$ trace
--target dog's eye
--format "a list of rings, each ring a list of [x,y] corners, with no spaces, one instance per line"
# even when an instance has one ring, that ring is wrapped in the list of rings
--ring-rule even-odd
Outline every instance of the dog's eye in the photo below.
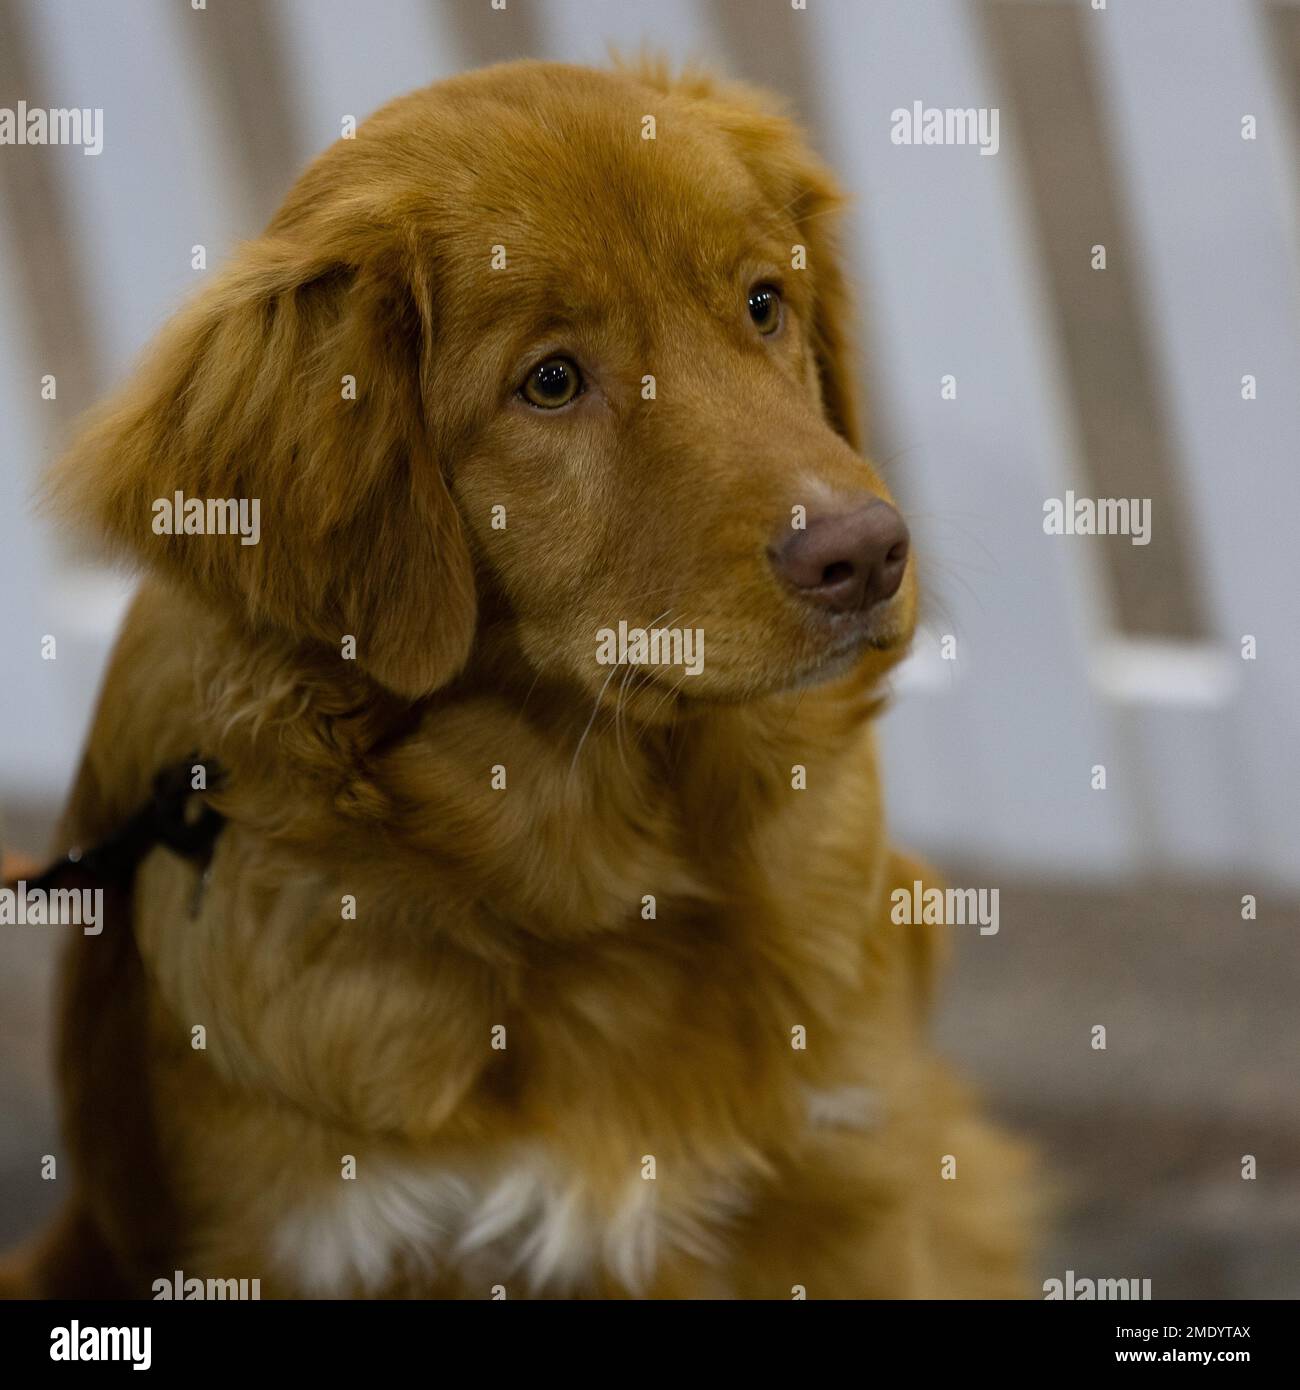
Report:
[[[768,335],[776,331],[781,322],[781,311],[782,303],[779,291],[771,285],[759,285],[750,291],[748,298],[748,310],[751,318],[761,334]]]
[[[553,357],[532,368],[520,392],[530,404],[543,409],[555,409],[567,404],[579,394],[582,388],[582,377],[576,365],[567,358]]]

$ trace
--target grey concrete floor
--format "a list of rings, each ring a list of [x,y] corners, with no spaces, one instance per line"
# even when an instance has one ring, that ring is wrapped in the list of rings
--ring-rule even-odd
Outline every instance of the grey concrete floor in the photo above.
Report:
[[[1041,1256],[1044,1276],[1150,1277],[1154,1298],[1300,1298],[1300,908],[1247,885],[1144,885],[1110,893],[1012,884],[1001,890],[1001,930],[988,938],[957,928],[957,949],[939,1029],[941,1042],[980,1082],[997,1111],[1037,1143],[1058,1192],[1055,1220]],[[1241,921],[1240,893],[1258,893],[1259,920]],[[1106,1051],[1091,1048],[1092,1028],[1106,1026]],[[1243,1155],[1255,1155],[1257,1178],[1242,1179]],[[987,881],[979,875],[948,872],[951,883]]]

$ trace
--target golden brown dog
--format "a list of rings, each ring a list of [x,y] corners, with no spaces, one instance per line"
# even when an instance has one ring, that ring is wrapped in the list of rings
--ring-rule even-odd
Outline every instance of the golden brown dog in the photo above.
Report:
[[[750,92],[699,78],[521,63],[470,74],[394,102],[314,162],[269,227],[168,330],[140,374],[86,433],[58,471],[59,497],[150,572],[114,656],[65,828],[68,842],[96,842],[146,800],[155,771],[198,750],[226,773],[211,801],[228,819],[207,872],[159,847],[136,875],[132,919],[71,947],[63,1012],[62,1083],[77,1189],[61,1223],[17,1275],[30,1293],[148,1292],[157,1278],[259,1278],[265,1295],[1004,1296],[1023,1291],[1022,1156],[977,1117],[923,1040],[935,942],[889,920],[888,892],[920,872],[888,851],[869,722],[914,626],[915,586],[905,527],[860,449],[845,343],[848,309],[831,233],[839,195],[794,128]],[[155,524],[176,496],[259,501],[259,542]]]

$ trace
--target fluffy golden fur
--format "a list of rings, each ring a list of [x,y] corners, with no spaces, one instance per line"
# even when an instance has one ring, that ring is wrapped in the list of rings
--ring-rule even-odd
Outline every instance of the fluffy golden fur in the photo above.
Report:
[[[862,456],[845,343],[848,309],[832,236],[838,193],[793,126],[749,90],[645,68],[612,73],[524,62],[469,74],[394,102],[309,167],[268,229],[168,328],[140,373],[79,440],[55,479],[63,503],[149,572],[112,660],[64,833],[93,843],[146,799],[155,770],[199,750],[228,773],[213,801],[229,818],[207,877],[166,849],[152,852],[135,880],[132,926],[72,945],[66,968],[60,1068],[77,1190],[59,1226],[10,1277],[31,1293],[144,1293],[158,1277],[260,1277],[266,1295],[595,1296],[999,1297],[1024,1292],[1023,1155],[976,1114],[923,1037],[936,953],[934,929],[891,925],[887,894],[920,872],[887,848],[871,731],[880,678],[905,650],[915,618],[914,563],[866,642],[838,639],[775,581],[765,549],[792,506],[886,491]],[[703,673],[688,679],[596,663],[595,632],[620,620],[703,627],[710,645]],[[262,539],[153,534],[151,505],[175,493],[261,500]],[[515,394],[530,365],[559,349],[579,363],[592,388],[563,412],[539,412]],[[776,283],[786,304],[780,333],[762,340],[744,311],[748,285]]]

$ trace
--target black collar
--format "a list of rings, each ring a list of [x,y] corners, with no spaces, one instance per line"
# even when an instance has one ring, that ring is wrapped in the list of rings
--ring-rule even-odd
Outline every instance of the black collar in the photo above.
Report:
[[[217,763],[203,762],[195,755],[189,760],[163,769],[155,776],[152,798],[106,838],[89,849],[73,848],[28,884],[29,890],[56,888],[64,877],[73,874],[111,884],[128,886],[142,858],[160,844],[206,868],[218,836],[225,823],[225,817],[206,802],[197,802],[192,783],[196,768],[205,768],[206,791],[217,790],[225,776]]]

